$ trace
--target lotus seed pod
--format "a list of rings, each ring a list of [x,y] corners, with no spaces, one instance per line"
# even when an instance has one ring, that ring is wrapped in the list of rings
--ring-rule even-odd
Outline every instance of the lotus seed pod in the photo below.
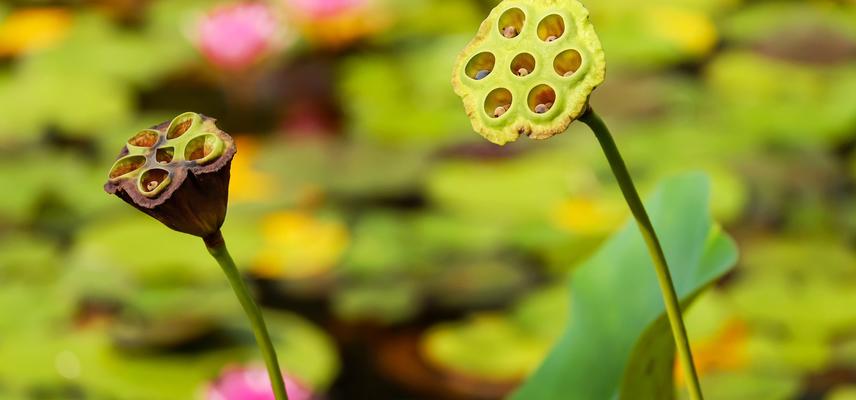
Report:
[[[105,189],[108,193],[116,195],[136,208],[157,219],[172,229],[204,238],[219,231],[225,219],[227,205],[231,162],[236,152],[234,141],[230,136],[216,127],[215,120],[195,113],[185,113],[172,120],[149,129],[142,130],[129,139],[109,173]]]
[[[590,94],[605,79],[605,58],[600,42],[589,19],[589,13],[578,0],[505,0],[496,7],[482,24],[476,36],[459,55],[453,74],[452,82],[456,93],[461,97],[474,130],[492,142],[501,145],[515,141],[522,134],[535,139],[547,139],[562,132],[587,109]],[[509,105],[501,114],[498,107]]]

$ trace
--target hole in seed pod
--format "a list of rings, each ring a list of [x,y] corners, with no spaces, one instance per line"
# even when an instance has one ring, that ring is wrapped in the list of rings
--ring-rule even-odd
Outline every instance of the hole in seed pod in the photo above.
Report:
[[[495,56],[489,52],[482,52],[471,58],[466,67],[466,74],[471,78],[477,80],[483,79],[491,73],[495,65]]]
[[[499,20],[499,31],[502,36],[506,38],[516,38],[522,31],[526,17],[522,10],[515,8],[511,8],[503,13]]]
[[[176,118],[170,125],[167,135],[167,139],[174,139],[180,137],[190,130],[193,124],[194,119],[192,114],[186,114]]]
[[[158,149],[156,153],[156,161],[163,164],[167,164],[173,161],[175,149],[172,147],[164,147]]]
[[[526,76],[530,74],[534,71],[536,64],[536,60],[531,54],[523,53],[516,56],[513,60],[511,64],[511,69],[514,74],[521,77]]]
[[[538,30],[538,35],[541,40],[547,42],[552,42],[562,37],[565,31],[564,19],[559,15],[553,14],[546,17],[539,23]]]
[[[152,192],[162,185],[165,180],[169,177],[168,171],[161,169],[150,169],[143,174],[140,181],[142,189],[146,192]]]
[[[209,134],[202,135],[191,140],[187,145],[185,149],[185,159],[189,161],[197,161],[197,163],[202,164],[208,161],[212,161],[209,158],[220,140],[215,135]]]
[[[537,114],[543,114],[552,109],[556,99],[556,93],[550,86],[543,84],[533,88],[528,97],[528,105],[531,110]]]
[[[554,66],[555,70],[560,76],[569,77],[573,75],[580,67],[582,63],[582,58],[580,54],[577,50],[570,49],[561,53],[554,59]]]
[[[487,115],[491,116],[494,118],[498,118],[504,115],[511,107],[513,99],[512,94],[510,91],[504,88],[497,88],[489,93],[485,100],[484,108]]]
[[[159,132],[150,130],[145,130],[138,133],[130,139],[129,138],[128,144],[139,147],[152,147],[158,142],[159,138]]]
[[[137,155],[139,156],[132,156],[123,158],[117,161],[116,162],[110,172],[109,177],[111,179],[115,179],[121,177],[137,170],[145,164],[147,158]]]

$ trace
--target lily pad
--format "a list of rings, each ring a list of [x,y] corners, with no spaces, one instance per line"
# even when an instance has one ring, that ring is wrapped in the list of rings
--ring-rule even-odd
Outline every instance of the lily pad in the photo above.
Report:
[[[68,388],[85,391],[87,398],[128,400],[141,398],[171,400],[190,399],[227,365],[261,361],[251,332],[242,317],[228,323],[234,340],[227,340],[226,345],[204,351],[161,352],[142,355],[128,353],[115,346],[112,339],[103,328],[76,326],[69,318],[73,302],[60,286],[39,287],[7,285],[0,287],[0,326],[4,334],[0,339],[0,350],[6,362],[0,365],[0,375],[3,379],[0,398],[31,398],[23,394],[43,390],[50,393]],[[284,369],[321,393],[329,386],[338,371],[339,363],[332,340],[318,327],[294,314],[277,312],[266,315]]]
[[[344,102],[345,110],[354,122],[352,129],[357,139],[389,144],[408,144],[435,145],[447,142],[468,128],[466,117],[460,112],[460,106],[454,95],[445,88],[448,81],[447,71],[451,69],[455,53],[461,41],[458,37],[449,36],[395,55],[367,56],[355,57],[344,64],[342,81],[339,85],[343,97],[350,100]]]

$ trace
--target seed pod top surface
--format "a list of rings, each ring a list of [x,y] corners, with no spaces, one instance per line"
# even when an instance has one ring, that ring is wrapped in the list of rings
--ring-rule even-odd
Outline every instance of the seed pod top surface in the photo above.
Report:
[[[234,141],[230,136],[216,127],[214,119],[190,112],[154,127],[142,130],[131,137],[122,149],[117,160],[110,170],[105,188],[108,193],[117,195],[129,204],[154,217],[173,229],[198,236],[206,236],[217,231],[225,220],[231,162],[236,152]]]
[[[578,0],[506,0],[499,4],[482,24],[476,36],[459,55],[453,74],[452,82],[456,93],[462,97],[466,111],[475,130],[490,141],[501,145],[514,141],[522,134],[538,139],[546,139],[565,131],[569,125],[586,110],[590,94],[605,79],[605,57],[599,40],[589,19],[589,13]]]

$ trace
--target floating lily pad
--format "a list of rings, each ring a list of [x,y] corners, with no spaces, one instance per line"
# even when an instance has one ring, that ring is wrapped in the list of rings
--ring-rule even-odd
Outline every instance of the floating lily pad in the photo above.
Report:
[[[707,81],[718,104],[722,106],[721,112],[723,120],[748,139],[769,143],[818,144],[840,139],[855,127],[856,104],[849,100],[856,87],[856,67],[848,64],[821,69],[774,60],[756,54],[735,51],[723,54],[713,62],[707,75]]]
[[[237,319],[231,324],[235,337],[231,346],[193,351],[141,355],[127,353],[114,346],[112,338],[101,327],[76,327],[68,317],[74,313],[68,308],[73,305],[61,287],[16,287],[7,285],[0,288],[0,326],[5,334],[0,339],[0,351],[7,362],[0,365],[3,386],[0,394],[22,395],[36,390],[57,391],[67,387],[78,388],[96,398],[128,399],[153,398],[168,400],[185,400],[193,397],[227,365],[261,361],[251,332],[242,319]],[[288,371],[322,393],[338,371],[338,360],[331,340],[318,328],[299,317],[289,314],[273,313],[267,316],[282,363]],[[20,313],[12,310],[26,310],[30,312]]]
[[[343,65],[344,74],[340,85],[346,111],[354,123],[351,129],[357,138],[364,138],[383,143],[402,144],[418,144],[435,146],[448,141],[467,128],[466,116],[461,113],[459,101],[447,88],[448,77],[460,40],[453,36],[420,47],[416,47],[400,55],[357,56]]]
[[[562,286],[553,286],[536,291],[526,296],[508,312],[475,314],[462,321],[438,324],[424,333],[421,344],[422,354],[435,368],[477,380],[501,382],[517,382],[535,370],[556,340],[561,336],[564,321],[568,308],[566,292]]]
[[[422,351],[425,357],[437,367],[462,375],[489,381],[508,382],[518,381],[536,369],[552,343],[539,340],[518,328],[506,318],[499,315],[484,314],[471,317],[463,323],[438,325],[428,331],[422,343]]]

